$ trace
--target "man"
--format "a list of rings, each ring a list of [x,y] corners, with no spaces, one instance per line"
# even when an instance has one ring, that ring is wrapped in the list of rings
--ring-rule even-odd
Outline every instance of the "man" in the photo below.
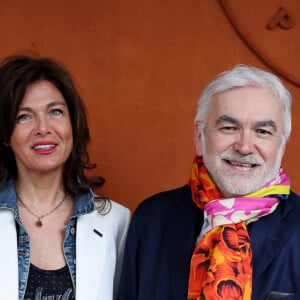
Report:
[[[195,123],[195,141],[196,157],[193,162],[190,178],[186,186],[155,195],[141,203],[134,214],[128,235],[120,287],[119,300],[221,300],[300,299],[300,197],[290,191],[289,178],[281,166],[286,143],[291,131],[291,98],[289,93],[276,76],[259,69],[238,64],[235,68],[221,74],[209,84],[200,97]]]

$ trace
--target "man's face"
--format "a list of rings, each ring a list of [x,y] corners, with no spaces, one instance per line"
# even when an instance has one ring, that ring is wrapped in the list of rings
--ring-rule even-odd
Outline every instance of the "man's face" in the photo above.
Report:
[[[203,133],[200,132],[199,127],[196,130],[196,151],[198,155],[203,157],[207,170],[221,192],[226,197],[231,197],[241,195],[245,195],[260,189],[268,182],[275,177],[280,167],[285,145],[282,141],[283,127],[283,106],[272,94],[268,89],[252,87],[241,87],[232,89],[214,96],[208,110]]]

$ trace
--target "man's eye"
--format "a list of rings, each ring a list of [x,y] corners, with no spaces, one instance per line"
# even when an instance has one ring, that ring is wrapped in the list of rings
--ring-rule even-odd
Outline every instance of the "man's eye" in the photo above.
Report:
[[[219,130],[226,133],[232,133],[238,130],[237,127],[233,126],[222,126],[224,127],[220,127]]]
[[[274,134],[270,131],[265,129],[257,129],[256,131],[259,135],[264,136],[270,136]]]
[[[30,114],[22,114],[18,116],[17,115],[16,122],[22,124],[28,122],[32,118]]]

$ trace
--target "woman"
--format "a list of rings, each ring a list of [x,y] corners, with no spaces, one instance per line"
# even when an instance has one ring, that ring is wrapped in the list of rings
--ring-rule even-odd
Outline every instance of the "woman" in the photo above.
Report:
[[[28,300],[39,299],[71,299],[84,300],[101,299],[105,300],[116,299],[124,243],[130,217],[128,209],[108,199],[95,195],[91,189],[100,186],[105,182],[101,177],[88,178],[85,171],[96,167],[90,163],[86,147],[90,137],[84,106],[68,72],[52,59],[24,56],[7,58],[0,66],[0,235],[2,242],[0,249],[0,281],[1,299],[24,299]]]

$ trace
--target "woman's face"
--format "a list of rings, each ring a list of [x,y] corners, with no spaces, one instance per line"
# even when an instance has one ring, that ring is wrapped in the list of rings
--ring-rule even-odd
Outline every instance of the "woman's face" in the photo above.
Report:
[[[14,153],[19,174],[38,173],[44,173],[56,171],[62,172],[64,164],[70,155],[73,145],[73,139],[71,122],[68,107],[60,91],[49,81],[42,80],[29,85],[20,104],[16,119],[15,126],[10,139],[10,145]]]

